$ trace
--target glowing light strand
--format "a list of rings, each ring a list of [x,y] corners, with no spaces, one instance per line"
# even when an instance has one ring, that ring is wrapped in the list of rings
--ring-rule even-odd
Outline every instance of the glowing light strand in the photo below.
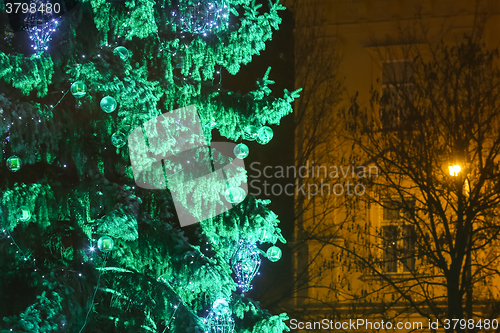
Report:
[[[173,10],[171,14],[174,19],[173,25],[180,27],[181,31],[205,36],[225,30],[229,27],[229,5],[227,1],[212,1],[208,2],[195,0],[193,1],[180,0],[175,10]]]
[[[248,291],[252,288],[251,283],[253,279],[258,273],[261,263],[260,252],[255,243],[246,242],[245,240],[240,240],[238,248],[231,260],[232,268],[236,276],[239,287],[243,293]]]
[[[168,328],[170,327],[170,322],[171,324],[172,319],[175,319],[175,315],[179,307],[179,304],[178,304],[174,306],[174,310],[175,309],[170,318],[166,323],[166,324],[165,328],[162,333],[165,333]]]
[[[216,300],[212,306],[212,310],[210,312],[208,316],[204,321],[206,333],[233,333],[235,329],[235,323],[231,315],[231,312],[229,308],[228,303],[225,298],[221,298]]]
[[[3,236],[10,240],[10,244],[11,246],[15,246],[17,249],[16,254],[18,254],[25,260],[23,261],[28,261],[28,260],[32,263],[35,272],[39,270],[35,263],[36,259],[32,258],[32,256],[30,255],[26,255],[22,249],[19,246],[12,235],[8,230],[4,229],[2,229]]]
[[[82,333],[88,321],[89,316],[95,304],[95,299],[98,289],[99,291],[100,280],[102,275],[102,271],[100,271],[98,276],[97,283],[95,289],[89,309],[86,315],[84,323],[79,333]],[[107,262],[108,256],[109,253],[105,253],[104,258],[103,267],[105,267]]]
[[[38,57],[48,49],[48,44],[59,23],[54,17],[53,12],[51,12],[40,10],[36,10],[33,14],[30,10],[24,20],[26,30],[32,43],[31,46],[35,52],[35,55]],[[36,8],[43,6],[43,2],[39,0],[35,0]]]

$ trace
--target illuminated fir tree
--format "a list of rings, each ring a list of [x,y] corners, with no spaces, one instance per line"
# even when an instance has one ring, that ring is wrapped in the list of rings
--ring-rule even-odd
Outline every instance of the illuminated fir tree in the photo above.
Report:
[[[0,133],[1,137],[0,218],[0,332],[284,332],[286,315],[271,315],[244,295],[258,271],[261,260],[277,261],[282,254],[276,242],[286,243],[278,226],[278,217],[266,207],[269,202],[245,195],[246,174],[241,165],[225,170],[218,182],[201,182],[197,186],[185,185],[197,175],[189,169],[176,170],[182,144],[193,146],[198,140],[213,149],[203,149],[191,155],[193,163],[207,162],[207,157],[214,170],[244,158],[249,153],[244,141],[253,140],[265,145],[272,137],[270,126],[292,111],[291,103],[299,94],[285,91],[282,98],[271,97],[269,70],[257,84],[257,89],[247,94],[233,92],[222,80],[222,73],[234,75],[262,51],[281,21],[278,14],[284,7],[273,1],[263,7],[250,0],[194,1],[189,0],[69,1],[63,3],[34,1],[37,11],[0,0],[0,25],[8,30],[0,41]],[[167,132],[172,128],[189,136],[180,138],[176,135],[140,137],[148,124],[160,125],[160,118]],[[211,143],[213,131],[237,144],[233,155],[226,155]],[[141,173],[143,166],[153,156],[171,156],[174,160],[160,161],[161,173]],[[202,221],[183,230],[180,215]],[[133,150],[142,139],[150,150]],[[162,118],[177,110],[179,118]],[[189,132],[197,123],[200,133]],[[215,208],[228,207],[220,215]],[[175,203],[174,192],[182,197]],[[165,189],[158,186],[165,179]]]

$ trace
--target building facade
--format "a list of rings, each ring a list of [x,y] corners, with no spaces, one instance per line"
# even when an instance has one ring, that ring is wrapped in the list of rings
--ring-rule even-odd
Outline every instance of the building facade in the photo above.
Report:
[[[315,0],[286,3],[295,14],[296,86],[304,88],[302,99],[296,103],[296,165],[307,167],[308,175],[299,175],[297,180],[303,191],[297,192],[294,266],[296,283],[294,304],[312,324],[328,318],[330,325],[321,326],[322,331],[338,330],[334,323],[362,319],[379,327],[356,326],[358,331],[387,330],[462,330],[447,326],[446,319],[494,320],[497,313],[491,307],[498,306],[500,278],[497,273],[488,270],[498,263],[496,238],[487,242],[480,240],[479,231],[487,223],[495,231],[496,202],[487,208],[488,213],[471,215],[464,207],[474,210],[473,187],[485,198],[489,188],[498,181],[498,174],[492,170],[488,185],[481,181],[484,161],[476,156],[462,156],[457,152],[474,148],[459,149],[452,141],[441,143],[445,129],[434,134],[426,130],[440,122],[431,120],[436,105],[452,105],[444,87],[447,82],[440,73],[439,64],[444,63],[460,72],[461,46],[468,41],[481,46],[481,52],[495,52],[500,45],[500,3],[496,1],[470,1],[335,0],[323,1]],[[423,171],[427,166],[423,146],[432,142],[432,171]],[[489,75],[488,66],[498,65],[498,58],[491,60],[472,76]],[[408,161],[417,161],[414,167],[407,166],[401,155],[413,152],[404,145],[415,144],[414,156],[408,156]],[[490,133],[497,133],[498,122],[493,113]],[[428,173],[435,180],[432,186],[422,180],[421,176]],[[450,284],[457,282],[457,295],[450,295]],[[486,139],[484,144],[491,149],[497,143]],[[489,250],[479,251],[471,244],[478,244]],[[382,321],[391,322],[391,327],[380,327]],[[496,105],[493,87],[491,108]],[[418,133],[425,133],[425,138],[418,142]],[[479,106],[473,113],[486,114]],[[450,74],[449,81],[463,74]],[[457,132],[464,129],[457,119]],[[428,185],[431,189],[428,197],[424,189]],[[435,207],[444,207],[442,212],[436,213]],[[460,112],[458,107],[446,116]],[[453,87],[467,87],[467,82]],[[461,172],[452,168],[461,165]]]

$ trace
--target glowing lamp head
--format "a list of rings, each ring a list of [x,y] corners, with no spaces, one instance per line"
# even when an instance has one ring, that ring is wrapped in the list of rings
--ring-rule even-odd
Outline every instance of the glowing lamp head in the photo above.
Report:
[[[452,165],[454,166],[449,166],[449,172],[451,176],[458,176],[458,174],[461,170],[461,167],[458,165]]]

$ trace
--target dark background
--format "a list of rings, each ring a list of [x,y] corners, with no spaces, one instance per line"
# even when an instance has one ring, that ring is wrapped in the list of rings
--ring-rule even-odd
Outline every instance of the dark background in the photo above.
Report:
[[[294,90],[294,53],[293,34],[294,24],[293,15],[288,9],[280,13],[283,20],[279,30],[274,33],[272,41],[266,45],[266,49],[249,64],[243,67],[235,77],[223,77],[222,85],[227,87],[231,84],[239,88],[232,88],[244,92],[255,89],[255,81],[263,76],[267,68],[271,65],[270,79],[276,82],[271,87],[274,97],[283,97],[283,89]],[[250,149],[250,155],[244,160],[249,182],[257,176],[257,172],[250,170],[251,162],[260,162],[259,168],[261,172],[265,166],[271,166],[274,174],[276,166],[294,166],[294,115],[290,114],[282,119],[280,125],[270,125],[274,132],[274,137],[267,145],[261,145],[256,142],[243,141]],[[278,311],[277,302],[286,294],[293,279],[293,265],[291,252],[288,246],[279,242],[275,244],[283,250],[283,258],[277,262],[273,263],[266,258],[262,258],[260,273],[254,280],[254,287],[247,295],[253,299],[261,301],[263,307],[274,313]],[[294,219],[294,197],[285,195],[277,196],[265,196],[263,187],[262,194],[257,198],[272,200],[268,207],[278,215],[283,235],[289,242],[293,241]],[[276,179],[266,179],[269,184],[284,184],[294,183],[294,179],[280,178]],[[268,246],[261,246],[262,250],[267,250]],[[249,193],[256,192],[249,187]],[[261,176],[260,185],[265,180]],[[268,186],[268,193],[272,192]]]

